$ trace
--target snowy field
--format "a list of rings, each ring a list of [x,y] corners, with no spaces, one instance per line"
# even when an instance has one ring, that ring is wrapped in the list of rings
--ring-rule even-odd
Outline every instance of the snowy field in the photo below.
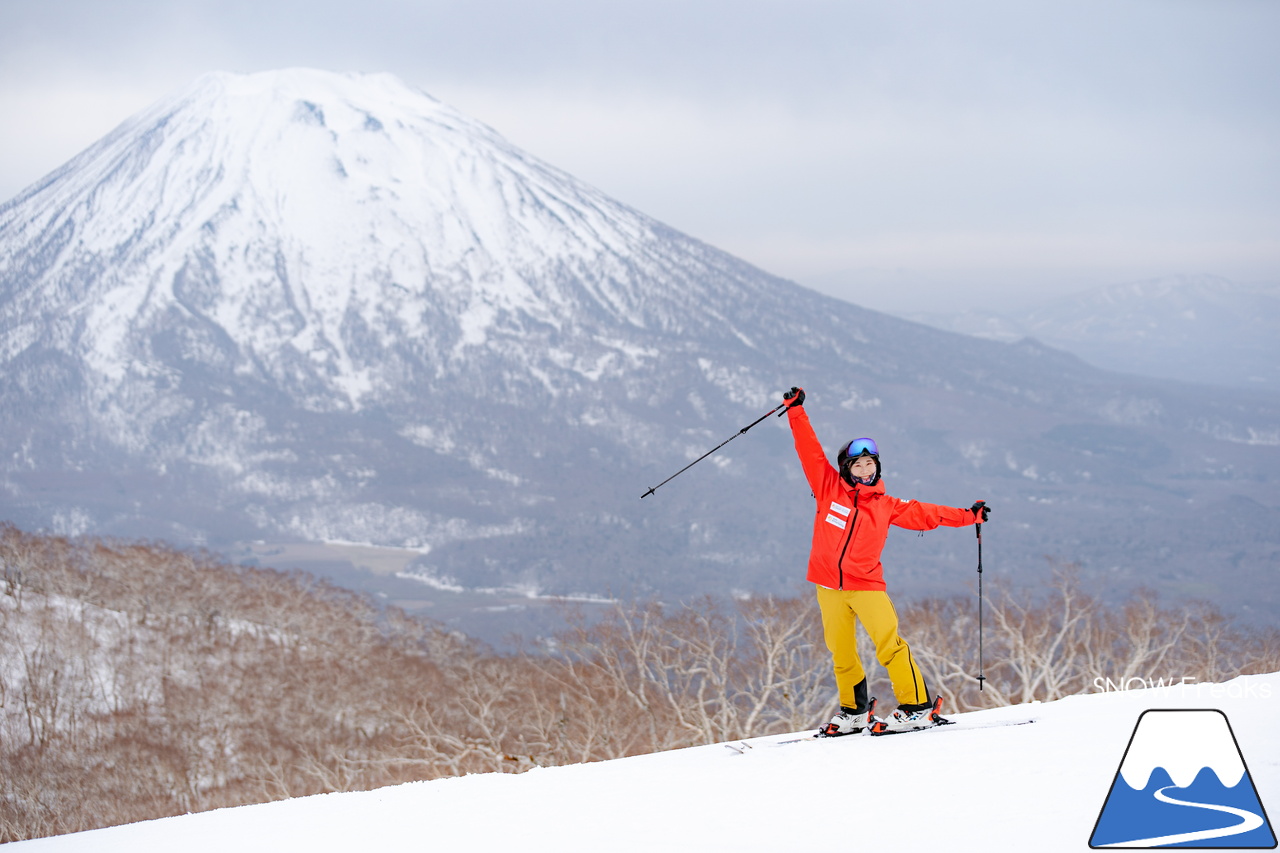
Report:
[[[1273,822],[1280,811],[1280,673],[1239,678],[1222,685],[1204,684],[1113,692],[953,716],[955,727],[889,737],[857,737],[777,745],[783,736],[754,739],[742,750],[719,744],[598,763],[534,770],[523,775],[485,774],[228,809],[9,845],[5,853],[193,853],[415,851],[732,851],[832,850],[1085,851],[1140,715],[1150,709],[1219,709],[1225,714],[1259,798]],[[1201,753],[1190,747],[1185,753],[1153,759],[1169,768]],[[1035,718],[1034,725],[990,725]]]

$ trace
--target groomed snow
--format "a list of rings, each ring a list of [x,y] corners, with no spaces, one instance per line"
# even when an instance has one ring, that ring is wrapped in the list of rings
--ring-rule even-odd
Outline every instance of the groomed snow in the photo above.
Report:
[[[947,851],[1084,851],[1140,713],[1151,708],[1216,708],[1226,713],[1262,802],[1273,822],[1280,811],[1280,673],[1239,678],[1222,685],[1193,685],[1073,697],[1061,701],[953,716],[962,725],[1035,718],[1035,725],[945,730],[882,738],[859,737],[770,747],[784,737],[757,738],[743,755],[721,744],[599,763],[539,769],[520,775],[488,774],[408,784],[369,792],[326,795],[224,810],[13,844],[5,853],[247,853],[251,851],[337,853],[360,851],[631,851],[932,850]]]

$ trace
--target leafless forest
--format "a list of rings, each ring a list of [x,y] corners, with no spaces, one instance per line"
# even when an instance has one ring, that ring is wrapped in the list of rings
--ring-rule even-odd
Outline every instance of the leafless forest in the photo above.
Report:
[[[307,575],[229,565],[217,557],[156,544],[34,535],[0,524],[0,843],[219,807],[475,772],[511,772],[814,727],[834,710],[834,686],[814,604],[809,598],[622,604],[602,621],[579,625],[525,654],[495,654],[468,639]],[[986,690],[978,692],[977,602],[974,596],[898,603],[904,633],[953,711],[1095,691],[1099,678],[1118,684],[1176,680],[1219,681],[1239,674],[1280,670],[1280,632],[1236,626],[1210,605],[1170,607],[1138,594],[1123,606],[1103,606],[1065,566],[1052,589],[989,589],[984,618]],[[873,695],[892,699],[886,682],[873,680]]]

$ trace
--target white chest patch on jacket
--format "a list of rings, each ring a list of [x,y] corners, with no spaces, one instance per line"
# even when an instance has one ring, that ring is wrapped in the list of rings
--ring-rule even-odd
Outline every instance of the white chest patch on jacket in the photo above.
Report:
[[[847,522],[846,520],[851,510],[851,508],[832,501],[829,507],[830,511],[826,517],[826,522],[842,530],[846,528]]]

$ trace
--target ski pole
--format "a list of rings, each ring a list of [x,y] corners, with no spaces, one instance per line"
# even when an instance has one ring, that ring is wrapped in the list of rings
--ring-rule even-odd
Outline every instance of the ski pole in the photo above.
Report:
[[[774,414],[787,407],[787,403],[783,403],[766,413],[756,420],[744,427],[724,441],[655,486],[651,487],[648,491],[641,495],[641,499],[655,493],[656,489],[660,487],[709,456],[724,446],[730,441],[745,433],[753,427]]]
[[[978,604],[979,626],[979,663],[977,679],[979,683],[980,693],[983,689],[985,680],[983,661],[983,593],[982,580],[983,576],[982,557],[982,551],[981,520],[975,525],[978,548],[978,592],[979,600]],[[982,515],[979,511],[979,520]]]

